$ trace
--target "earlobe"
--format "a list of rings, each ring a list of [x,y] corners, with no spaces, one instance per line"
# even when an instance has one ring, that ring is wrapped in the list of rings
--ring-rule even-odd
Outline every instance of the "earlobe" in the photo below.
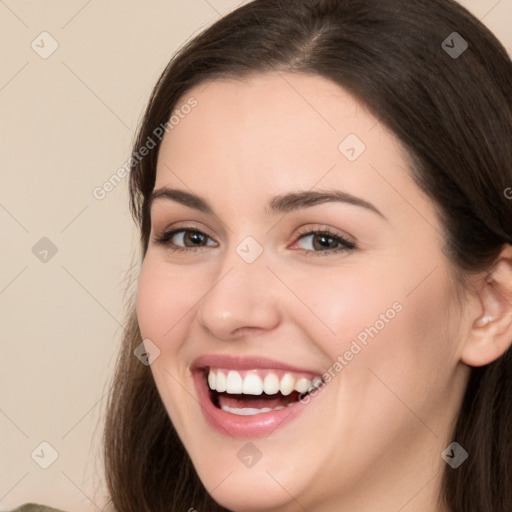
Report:
[[[506,246],[490,274],[483,281],[478,296],[481,306],[481,313],[474,320],[461,354],[461,361],[470,366],[476,367],[486,365],[497,359],[511,347],[512,341],[512,246]]]

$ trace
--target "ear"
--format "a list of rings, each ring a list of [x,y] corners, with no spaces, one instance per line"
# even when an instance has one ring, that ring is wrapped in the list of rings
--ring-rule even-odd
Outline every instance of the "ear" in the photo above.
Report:
[[[508,350],[512,343],[512,245],[506,245],[498,258],[491,271],[482,279],[477,288],[477,297],[480,303],[480,311],[472,318],[473,323],[461,353],[461,361],[470,366],[477,367],[486,365],[497,359]]]

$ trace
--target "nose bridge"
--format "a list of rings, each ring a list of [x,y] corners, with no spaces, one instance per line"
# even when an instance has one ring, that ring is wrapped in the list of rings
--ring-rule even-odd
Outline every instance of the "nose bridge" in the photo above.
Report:
[[[200,302],[198,307],[197,316],[199,323],[216,337],[226,339],[233,337],[234,333],[242,328],[272,329],[279,323],[280,315],[276,295],[269,290],[275,290],[275,282],[272,286],[273,275],[267,267],[268,260],[262,247],[253,237],[246,237],[241,243],[229,250],[222,260],[209,289]]]

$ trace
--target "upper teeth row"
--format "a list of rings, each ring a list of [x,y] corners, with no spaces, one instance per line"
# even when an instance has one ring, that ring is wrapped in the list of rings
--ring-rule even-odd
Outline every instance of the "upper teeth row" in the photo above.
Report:
[[[313,387],[317,387],[322,381],[321,377],[317,377],[312,381],[305,377],[295,378],[291,373],[286,373],[280,378],[274,373],[267,373],[263,379],[258,375],[254,373],[247,373],[244,378],[240,373],[235,370],[218,370],[210,369],[208,375],[208,382],[210,389],[220,392],[226,392],[230,394],[244,394],[259,395],[264,392],[269,395],[278,393],[279,391],[284,395],[288,395],[295,390],[300,393],[304,393]]]

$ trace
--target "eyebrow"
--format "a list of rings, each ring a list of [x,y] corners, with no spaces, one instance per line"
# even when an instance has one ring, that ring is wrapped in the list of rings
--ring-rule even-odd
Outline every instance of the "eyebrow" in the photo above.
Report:
[[[343,191],[337,190],[327,190],[323,191],[299,191],[286,193],[273,197],[268,203],[266,207],[266,212],[270,215],[284,214],[325,203],[346,203],[366,209],[375,213],[384,219],[386,218],[372,203]],[[215,214],[213,209],[207,200],[193,193],[178,189],[171,189],[166,187],[162,187],[154,191],[151,195],[147,206],[149,211],[153,202],[157,200],[164,199],[174,201],[188,207],[211,215]]]

